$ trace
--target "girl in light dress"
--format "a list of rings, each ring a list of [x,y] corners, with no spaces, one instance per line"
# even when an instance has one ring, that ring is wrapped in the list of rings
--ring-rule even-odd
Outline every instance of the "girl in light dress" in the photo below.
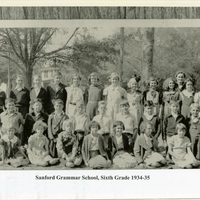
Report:
[[[191,143],[189,139],[185,136],[186,132],[186,127],[184,124],[180,123],[176,126],[177,135],[172,136],[169,140],[169,147],[168,152],[172,157],[172,159],[177,166],[183,168],[190,168],[199,166],[200,163],[196,160],[191,150]]]
[[[163,113],[164,117],[165,117],[171,114],[170,106],[170,102],[171,100],[175,100],[175,97],[177,93],[176,89],[177,85],[174,79],[170,77],[171,78],[168,78],[164,81],[163,86],[163,91],[164,89],[163,96]]]
[[[148,83],[149,89],[143,92],[143,106],[145,101],[152,101],[154,105],[154,114],[158,116],[160,118],[161,118],[162,104],[162,94],[159,92],[157,90],[158,83],[155,77],[150,77]]]
[[[49,142],[46,136],[43,135],[44,132],[48,125],[41,121],[38,121],[34,124],[33,129],[35,132],[35,134],[31,135],[29,138],[28,143],[28,147],[27,151],[29,159],[32,164],[45,167],[46,166],[55,164],[58,162],[58,158],[52,158],[49,154]]]
[[[181,101],[181,113],[186,119],[190,117],[190,106],[194,101],[194,80],[190,78],[187,78],[182,89],[183,89],[178,95],[177,99]]]
[[[131,145],[128,138],[123,132],[125,128],[124,129],[124,124],[120,121],[116,121],[114,124],[113,128],[114,130],[113,142],[114,144],[115,150],[113,158],[113,167],[116,168],[124,169],[133,168],[136,166],[136,161],[135,157],[134,157],[128,153]]]
[[[130,93],[127,93],[127,99],[129,103],[130,106],[129,111],[131,115],[132,115],[135,120],[135,124],[137,124],[137,127],[142,114],[142,104],[141,106],[142,98],[142,93],[139,89],[139,85],[140,77],[135,76],[135,77],[130,79],[127,85],[130,89]]]
[[[69,117],[73,117],[75,115],[76,111],[76,103],[79,101],[83,101],[84,99],[84,93],[82,87],[80,85],[81,78],[80,75],[76,74],[75,74],[73,75],[72,76],[72,84],[68,87],[65,88],[67,92],[67,96],[66,109],[66,113]]]
[[[156,152],[155,152],[153,144],[152,135],[153,129],[152,124],[147,122],[148,123],[143,123],[142,130],[142,134],[141,135],[137,137],[134,148],[134,152],[137,162],[138,166],[142,168],[146,167],[150,167],[157,168],[163,166],[161,165],[166,165],[166,161],[162,155],[160,153]]]
[[[120,108],[120,103],[123,99],[127,99],[127,93],[125,89],[120,86],[120,79],[119,75],[115,72],[113,72],[110,77],[110,79],[111,85],[105,88],[103,92],[103,96],[104,94],[106,101],[107,99],[107,115],[113,119],[113,121],[115,121],[115,117],[118,112],[119,114]]]

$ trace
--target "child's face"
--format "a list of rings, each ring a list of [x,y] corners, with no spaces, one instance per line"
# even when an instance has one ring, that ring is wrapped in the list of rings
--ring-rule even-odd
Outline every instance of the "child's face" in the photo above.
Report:
[[[37,86],[41,86],[41,78],[39,77],[35,77],[33,81],[34,85]]]
[[[172,80],[170,80],[169,83],[169,89],[174,89],[175,85],[174,81]]]
[[[177,76],[177,82],[179,83],[183,83],[184,81],[184,75],[181,73],[180,72]]]
[[[115,131],[116,135],[121,135],[123,130],[123,127],[120,125],[119,125],[115,127]]]
[[[16,84],[19,86],[22,86],[23,84],[23,79],[20,77],[19,76],[16,80]]]
[[[150,88],[155,90],[157,86],[157,82],[153,80],[154,81],[150,81]]]
[[[15,129],[13,128],[11,128],[7,130],[7,134],[9,139],[12,139],[13,138],[15,133]]]
[[[54,84],[58,84],[57,85],[61,82],[61,76],[57,75],[55,76],[54,77]]]
[[[10,102],[6,104],[7,110],[10,112],[14,112],[15,110],[15,106],[14,102]]]
[[[69,123],[65,125],[64,129],[67,133],[71,133],[73,129],[72,124]]]
[[[124,104],[120,106],[120,111],[123,113],[127,114],[129,111],[129,105],[128,104]]]
[[[91,79],[91,84],[93,85],[97,84],[98,79],[97,78],[96,76],[92,76]]]
[[[105,114],[106,110],[106,106],[104,105],[100,105],[98,108],[99,114],[101,114],[101,115]]]
[[[153,106],[146,106],[145,108],[145,112],[150,115],[154,114],[153,113]]]
[[[186,133],[186,130],[182,128],[183,129],[178,129],[177,131],[177,135],[181,138],[183,138]]]
[[[34,112],[39,113],[40,112],[42,108],[42,104],[40,102],[36,102],[36,104],[35,102],[33,106]]]
[[[117,86],[119,82],[119,78],[117,77],[112,77],[111,80],[111,84],[115,86]]]
[[[97,134],[97,132],[99,129],[97,125],[93,125],[91,128],[91,133],[93,134]]]
[[[80,81],[80,80],[78,76],[74,76],[76,77],[73,77],[72,81],[73,85],[78,85]]]
[[[82,114],[84,113],[84,105],[82,104],[80,104],[76,106],[76,109],[77,113]]]
[[[153,129],[152,131],[152,126],[149,124],[148,123],[145,130],[145,134],[149,137],[152,133]]]
[[[186,84],[186,90],[191,91],[193,91],[193,83],[190,81],[189,80]]]
[[[195,107],[194,106],[191,110],[191,113],[193,117],[198,117],[199,113],[199,109]]]
[[[138,87],[138,83],[135,81],[133,81],[130,86],[132,88],[130,89],[136,90]]]
[[[63,108],[63,105],[59,103],[55,103],[54,106],[55,111],[57,112],[61,112]]]
[[[42,126],[38,126],[36,129],[36,133],[41,136],[42,135],[44,131],[44,127]]]
[[[179,109],[179,104],[178,103],[176,104],[171,104],[170,106],[171,112],[177,114]]]

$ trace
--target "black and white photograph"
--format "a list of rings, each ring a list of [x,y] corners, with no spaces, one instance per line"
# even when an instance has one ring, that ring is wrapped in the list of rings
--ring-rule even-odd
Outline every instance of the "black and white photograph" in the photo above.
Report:
[[[198,79],[200,72],[199,66],[200,62],[200,28],[152,27],[112,27],[44,28],[0,28],[1,46],[0,52],[1,60],[1,112],[0,116],[1,126],[1,162],[0,169],[32,169],[36,170],[55,169],[152,169],[158,168],[165,169],[184,169],[199,168],[200,162],[200,122],[199,118],[200,94],[200,83]]]
[[[5,191],[0,194],[0,199],[89,199],[93,198],[102,199],[143,198],[180,197],[185,198],[198,197],[198,185],[195,181],[199,179],[200,156],[200,20],[197,20],[200,8],[168,7],[164,8],[148,7],[43,7],[39,8],[29,7],[0,7],[0,165],[1,189]],[[166,187],[172,188],[172,194],[168,193]],[[16,193],[21,191],[21,197]],[[4,13],[9,13],[8,18]],[[9,193],[9,187],[13,192]]]

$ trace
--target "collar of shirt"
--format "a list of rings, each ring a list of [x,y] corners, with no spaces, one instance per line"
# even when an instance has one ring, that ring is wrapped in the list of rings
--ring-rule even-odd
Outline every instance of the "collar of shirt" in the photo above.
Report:
[[[199,118],[197,117],[191,116],[191,119],[192,123],[197,123],[199,120]]]
[[[183,90],[182,92],[185,96],[189,98],[189,97],[193,97],[193,95],[194,91],[190,92],[186,90]]]
[[[16,86],[15,89],[19,91],[23,90],[25,87],[23,85],[22,87]]]
[[[14,144],[15,143],[16,143],[18,138],[15,136],[10,140],[7,135],[5,135],[1,138],[6,142],[10,142]]]
[[[5,115],[13,116],[14,115],[18,113],[15,111],[11,113],[8,113],[7,109],[5,112]]]
[[[152,120],[154,116],[154,114],[150,115],[148,113],[144,112],[144,116],[148,119],[146,120]]]
[[[54,112],[54,114],[55,116],[59,116],[64,115],[64,111],[63,110],[59,113]]]
[[[38,86],[40,87],[34,87],[35,91],[40,91],[42,87],[43,86]]]
[[[98,134],[96,137],[91,134],[92,140],[96,140],[95,141],[98,139]]]
[[[171,114],[176,120],[178,116],[179,115],[171,112]]]

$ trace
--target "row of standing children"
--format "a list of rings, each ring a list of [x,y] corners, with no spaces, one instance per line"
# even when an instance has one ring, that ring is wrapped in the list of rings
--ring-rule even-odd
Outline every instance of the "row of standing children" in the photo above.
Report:
[[[117,73],[112,73],[110,77],[111,85],[103,90],[98,84],[99,79],[96,73],[92,73],[89,77],[90,87],[85,91],[80,85],[81,76],[73,75],[73,82],[70,87],[66,87],[60,82],[61,78],[61,74],[57,72],[54,76],[54,82],[47,87],[47,90],[41,87],[41,80],[40,76],[34,76],[34,86],[29,94],[28,90],[23,85],[23,79],[19,75],[16,80],[17,86],[11,92],[9,96],[15,99],[18,110],[22,115],[16,114],[13,120],[7,115],[7,110],[1,114],[2,130],[2,134],[4,134],[5,124],[14,124],[11,121],[17,121],[17,131],[23,144],[27,144],[27,141],[32,133],[34,121],[43,120],[46,124],[48,116],[40,111],[43,110],[50,114],[48,121],[48,139],[50,140],[49,151],[52,157],[58,157],[56,147],[58,134],[63,130],[62,124],[68,117],[73,118],[74,130],[81,130],[86,136],[89,130],[88,122],[94,118],[101,125],[103,133],[107,133],[114,134],[113,123],[117,121],[122,121],[124,125],[126,134],[132,150],[137,136],[140,132],[142,121],[151,122],[153,126],[153,143],[155,148],[156,146],[158,137],[162,131],[162,122],[160,119],[164,110],[164,119],[163,138],[166,142],[166,136],[170,135],[170,130],[175,134],[175,127],[177,123],[182,122],[188,127],[185,120],[190,116],[190,104],[195,100],[198,104],[199,98],[199,93],[194,94],[193,83],[192,79],[186,79],[184,72],[179,72],[176,74],[178,89],[176,90],[176,83],[172,78],[168,78],[164,83],[165,90],[162,95],[156,89],[157,82],[154,78],[150,78],[149,85],[149,90],[142,92],[139,91],[139,78],[135,77],[130,80],[128,84],[130,90],[130,94],[118,84],[121,82]],[[171,115],[171,105],[170,103],[173,98],[176,101],[181,100],[180,112],[173,117],[174,121],[168,120]],[[99,113],[101,105],[105,103],[101,101],[104,97],[106,101],[106,105],[101,107],[107,112],[103,115],[100,114],[96,116],[98,104],[99,101]],[[22,122],[25,115],[24,133],[22,135]],[[198,133],[196,135],[193,144],[199,144],[198,139]],[[183,115],[184,120],[180,121],[178,115]],[[29,105],[30,100],[30,113],[27,114]],[[86,114],[84,111],[84,106],[86,102]],[[105,129],[107,123],[110,128]],[[129,100],[123,102],[123,98]],[[197,151],[199,147],[192,150]],[[36,101],[35,98],[41,99]],[[66,114],[62,111],[66,111]]]

